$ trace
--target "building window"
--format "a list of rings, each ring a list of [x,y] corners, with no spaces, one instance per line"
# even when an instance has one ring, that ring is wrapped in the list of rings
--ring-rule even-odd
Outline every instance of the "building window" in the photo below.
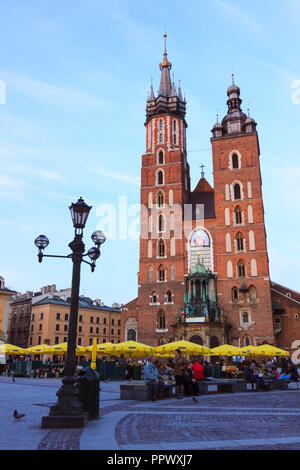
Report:
[[[99,327],[97,327],[96,330],[96,334],[99,334]]]
[[[158,281],[160,282],[164,282],[165,280],[165,270],[161,265],[158,270]]]
[[[111,335],[114,335],[114,329],[111,329]]]
[[[81,314],[79,317],[79,322],[83,322],[83,317]]]
[[[234,194],[234,200],[240,200],[241,198],[241,188],[239,184],[237,183],[236,183],[233,188]]]
[[[157,195],[157,206],[159,207],[163,207],[164,205],[164,195],[160,190]]]
[[[34,329],[34,325],[31,325],[31,331],[32,333]]]
[[[93,323],[94,321],[94,317],[90,317],[90,323]]]
[[[164,217],[161,213],[158,218],[158,232],[161,233],[165,231],[165,224]]]
[[[40,315],[40,320],[43,320],[43,312],[41,312]],[[33,314],[33,316],[34,316],[34,315]],[[34,319],[34,318],[33,317],[33,319]]]
[[[161,149],[158,154],[158,165],[164,164],[164,153]]]
[[[163,185],[164,183],[164,174],[162,170],[159,170],[157,173],[157,185]]]
[[[67,342],[67,339],[69,338],[65,337],[64,336],[63,342]]]
[[[56,331],[59,331],[60,329],[60,325],[58,324],[56,324]]]
[[[106,334],[106,328],[103,328],[103,334]]]
[[[93,327],[90,327],[90,333],[93,333]]]
[[[78,329],[79,332],[82,333],[82,326],[79,326]]]
[[[159,143],[163,143],[163,134],[162,131],[159,135]]]
[[[42,331],[42,324],[39,324],[39,331]]]
[[[172,294],[170,290],[169,289],[166,293],[166,301],[167,303],[171,303],[172,301]]]
[[[106,324],[107,323],[107,319],[105,317],[103,323]]]
[[[65,321],[68,321],[69,319],[69,315],[67,314],[65,314]]]
[[[57,313],[56,316],[56,320],[60,320],[60,313]]]
[[[239,232],[236,237],[236,250],[239,251],[243,251],[244,249],[244,242],[242,234]]]
[[[152,292],[151,297],[150,295],[151,302],[152,304],[156,304],[157,302],[157,300],[158,296],[156,292]]]
[[[242,224],[242,215],[241,208],[238,206],[237,206],[234,213],[235,220],[235,224]]]
[[[232,298],[233,302],[239,301],[238,300],[238,290],[235,286],[232,290]]]
[[[68,325],[64,325],[64,331],[67,332],[68,330]]]
[[[177,144],[177,140],[176,125],[176,120],[173,120],[173,143],[176,144]]]
[[[31,336],[30,338],[30,345],[31,347],[32,343],[33,338]]]
[[[59,337],[55,337],[55,345],[59,344]]]
[[[249,323],[249,317],[248,312],[243,312],[242,317],[243,324],[244,323]]]
[[[100,318],[98,316],[96,319],[96,323],[99,324],[100,322]]]
[[[93,343],[93,338],[90,338],[89,341],[89,345],[92,345]]]
[[[246,336],[245,335],[244,340],[243,342],[245,347],[251,345],[251,341],[249,337],[250,336]]]
[[[78,345],[82,346],[81,345],[82,343],[82,339],[80,338],[78,338]]]
[[[114,319],[112,317],[111,324],[114,325]]]
[[[163,240],[164,239],[160,239],[158,243],[158,256],[161,257],[165,257],[165,244]]]
[[[158,318],[158,328],[160,329],[164,329],[166,328],[166,324],[165,315],[163,312],[160,312]]]
[[[233,169],[238,169],[239,167],[239,158],[237,154],[235,153],[234,153],[231,158],[232,168]]]
[[[121,321],[119,319],[118,321],[118,326],[122,325],[121,324]]]
[[[38,336],[38,345],[42,344],[41,343],[41,336]]]
[[[245,266],[243,261],[239,261],[238,266],[238,277],[245,277]]]

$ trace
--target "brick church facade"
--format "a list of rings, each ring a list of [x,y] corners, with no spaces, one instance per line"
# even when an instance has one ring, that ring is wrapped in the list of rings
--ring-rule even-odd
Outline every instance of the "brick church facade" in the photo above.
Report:
[[[259,141],[255,120],[241,110],[240,88],[233,81],[227,90],[227,115],[213,126],[211,139],[214,188],[207,182],[202,168],[201,177],[195,189],[191,189],[189,164],[187,160],[186,123],[186,102],[182,95],[180,84],[176,88],[170,77],[171,64],[168,59],[165,40],[165,49],[160,67],[161,73],[160,87],[156,97],[151,83],[146,109],[146,150],[142,157],[141,180],[141,225],[138,297],[122,307],[122,319],[121,340],[133,339],[154,346],[180,339],[186,339],[210,347],[225,343],[241,346],[250,344],[257,345],[264,343],[276,344],[263,207]]]

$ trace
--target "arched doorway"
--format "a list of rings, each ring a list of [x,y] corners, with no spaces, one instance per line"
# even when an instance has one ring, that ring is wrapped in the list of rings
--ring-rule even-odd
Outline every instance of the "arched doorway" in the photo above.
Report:
[[[216,347],[219,346],[219,341],[217,337],[216,336],[212,336],[210,340],[210,347],[211,349]]]
[[[190,342],[203,346],[203,340],[201,336],[199,335],[193,335],[189,340]]]
[[[136,341],[136,330],[132,329],[129,329],[127,332],[127,341]]]

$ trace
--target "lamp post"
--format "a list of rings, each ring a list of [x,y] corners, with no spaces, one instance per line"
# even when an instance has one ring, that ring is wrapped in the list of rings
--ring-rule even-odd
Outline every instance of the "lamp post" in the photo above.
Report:
[[[35,245],[39,248],[38,257],[39,263],[46,257],[69,258],[73,261],[72,284],[67,349],[67,352],[63,379],[61,388],[57,392],[58,399],[56,405],[51,406],[49,416],[42,417],[42,428],[83,427],[86,419],[86,415],[78,398],[78,390],[75,384],[76,360],[77,329],[81,263],[84,262],[90,265],[92,272],[94,272],[96,261],[100,256],[100,246],[105,242],[106,238],[104,234],[100,231],[95,231],[91,237],[96,246],[90,249],[85,253],[85,246],[82,240],[83,236],[83,232],[91,207],[86,204],[81,197],[77,202],[69,207],[75,231],[75,236],[73,241],[68,245],[73,252],[66,256],[54,255],[44,255],[44,249],[49,245],[49,240],[45,235],[41,235],[35,239]],[[86,255],[91,259],[91,263],[83,259]]]

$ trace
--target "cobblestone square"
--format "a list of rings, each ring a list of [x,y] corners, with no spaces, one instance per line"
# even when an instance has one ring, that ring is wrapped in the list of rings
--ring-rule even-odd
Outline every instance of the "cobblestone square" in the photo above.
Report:
[[[56,402],[56,393],[60,386],[61,381],[57,379],[33,379],[17,378],[15,383],[10,378],[0,377],[0,409],[1,429],[0,450],[150,450],[196,450],[228,449],[245,450],[300,450],[300,390],[277,391],[261,393],[250,392],[244,393],[203,395],[197,398],[198,403],[193,403],[191,398],[187,397],[180,401],[174,399],[152,402],[121,401],[119,390],[121,382],[101,382],[100,419],[89,422],[84,429],[73,429],[53,430],[41,429],[41,418],[49,413],[49,407]],[[14,409],[27,416],[17,421],[13,416]]]

